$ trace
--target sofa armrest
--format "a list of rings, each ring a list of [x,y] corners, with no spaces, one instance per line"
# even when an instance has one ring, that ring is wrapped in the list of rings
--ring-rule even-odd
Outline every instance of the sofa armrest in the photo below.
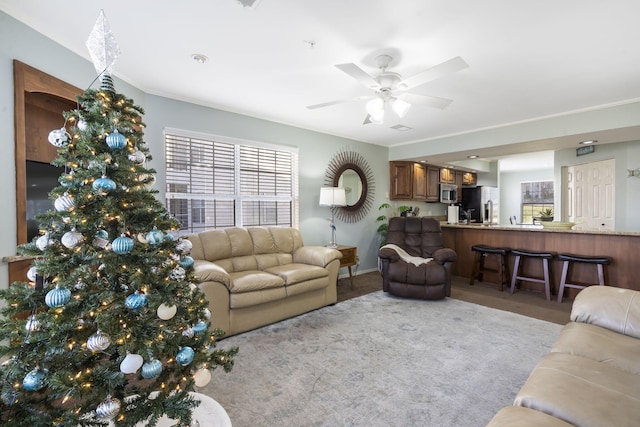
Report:
[[[397,251],[389,247],[384,247],[380,248],[378,253],[378,257],[385,260],[388,260],[388,262],[397,262],[400,258],[400,256]]]
[[[626,335],[640,339],[640,291],[606,286],[590,286],[580,291],[573,302],[570,319],[575,322],[587,323],[602,327]]]
[[[453,262],[457,260],[457,253],[453,249],[449,248],[440,248],[433,252],[432,257],[436,262],[440,264],[444,264],[447,262]]]
[[[296,263],[306,264],[319,266],[324,268],[325,267],[334,260],[342,258],[342,253],[336,249],[320,246],[302,246],[295,251],[293,255],[293,262]]]
[[[216,264],[205,260],[196,260],[194,264],[194,272],[197,279],[200,283],[211,281],[219,282],[225,285],[229,290],[231,281],[229,274],[223,268]]]

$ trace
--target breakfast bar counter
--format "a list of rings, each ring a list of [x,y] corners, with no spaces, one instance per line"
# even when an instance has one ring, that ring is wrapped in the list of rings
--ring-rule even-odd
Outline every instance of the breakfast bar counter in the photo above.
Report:
[[[640,281],[636,280],[640,259],[638,255],[640,248],[640,232],[579,230],[548,228],[536,225],[494,225],[470,224],[451,224],[441,222],[445,246],[456,250],[458,258],[454,266],[454,274],[465,277],[470,277],[472,270],[473,254],[470,246],[479,244],[492,246],[543,252],[545,251],[592,256],[609,256],[613,260],[605,269],[606,284],[618,287],[640,290]],[[594,265],[575,264],[573,268],[572,278],[577,282],[597,282]],[[552,291],[556,292],[561,279],[562,263],[555,258],[551,264]],[[527,273],[540,277],[542,276],[541,266],[529,266]],[[541,285],[526,282],[522,285],[530,289],[543,291]],[[513,271],[514,257],[509,256],[509,273]],[[571,288],[566,296],[573,298],[577,292]]]

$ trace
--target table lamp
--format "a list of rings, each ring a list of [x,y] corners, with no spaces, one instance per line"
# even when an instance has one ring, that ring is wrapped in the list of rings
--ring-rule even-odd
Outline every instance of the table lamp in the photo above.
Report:
[[[336,242],[336,228],[333,207],[346,206],[346,198],[345,189],[341,187],[322,187],[320,190],[319,206],[331,206],[332,214],[330,225],[332,231],[331,240],[326,247],[336,248],[338,246]]]

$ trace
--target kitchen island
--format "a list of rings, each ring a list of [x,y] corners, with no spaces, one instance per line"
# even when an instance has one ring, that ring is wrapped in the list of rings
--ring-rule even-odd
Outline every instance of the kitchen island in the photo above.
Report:
[[[609,256],[612,260],[611,264],[605,267],[606,284],[617,287],[640,290],[640,281],[636,279],[640,265],[640,232],[569,230],[554,229],[531,225],[494,225],[472,224],[451,224],[441,222],[445,246],[456,250],[458,258],[454,266],[454,275],[469,277],[472,271],[473,255],[470,246],[478,244],[534,251],[550,251],[558,253],[569,253],[582,255]],[[575,263],[572,269],[572,283],[597,282],[597,274],[594,265]],[[555,259],[551,262],[552,292],[557,293],[561,277],[562,262]],[[527,264],[524,271],[527,275],[542,277],[542,267],[539,261]],[[523,288],[543,292],[543,285],[524,281]],[[514,257],[508,256],[509,275],[513,272]],[[573,298],[578,291],[569,288],[565,296]],[[486,281],[493,281],[492,277],[488,276]],[[488,264],[494,260],[487,260]]]

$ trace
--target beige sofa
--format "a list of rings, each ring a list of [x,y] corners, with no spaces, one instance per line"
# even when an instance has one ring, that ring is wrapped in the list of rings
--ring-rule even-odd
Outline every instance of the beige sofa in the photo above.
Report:
[[[573,303],[570,322],[564,327],[552,349],[535,368],[515,398],[514,406],[501,409],[488,425],[492,427],[513,426],[569,426],[592,427],[617,426],[640,426],[640,292],[632,290],[604,286],[593,286],[580,291]]]
[[[336,286],[341,254],[338,250],[317,246],[304,246],[299,230],[292,228],[266,227],[234,228],[213,230],[185,236],[193,245],[191,256],[195,259],[194,267],[199,287],[209,300],[212,326],[224,330],[230,336],[310,311],[337,302]]]

